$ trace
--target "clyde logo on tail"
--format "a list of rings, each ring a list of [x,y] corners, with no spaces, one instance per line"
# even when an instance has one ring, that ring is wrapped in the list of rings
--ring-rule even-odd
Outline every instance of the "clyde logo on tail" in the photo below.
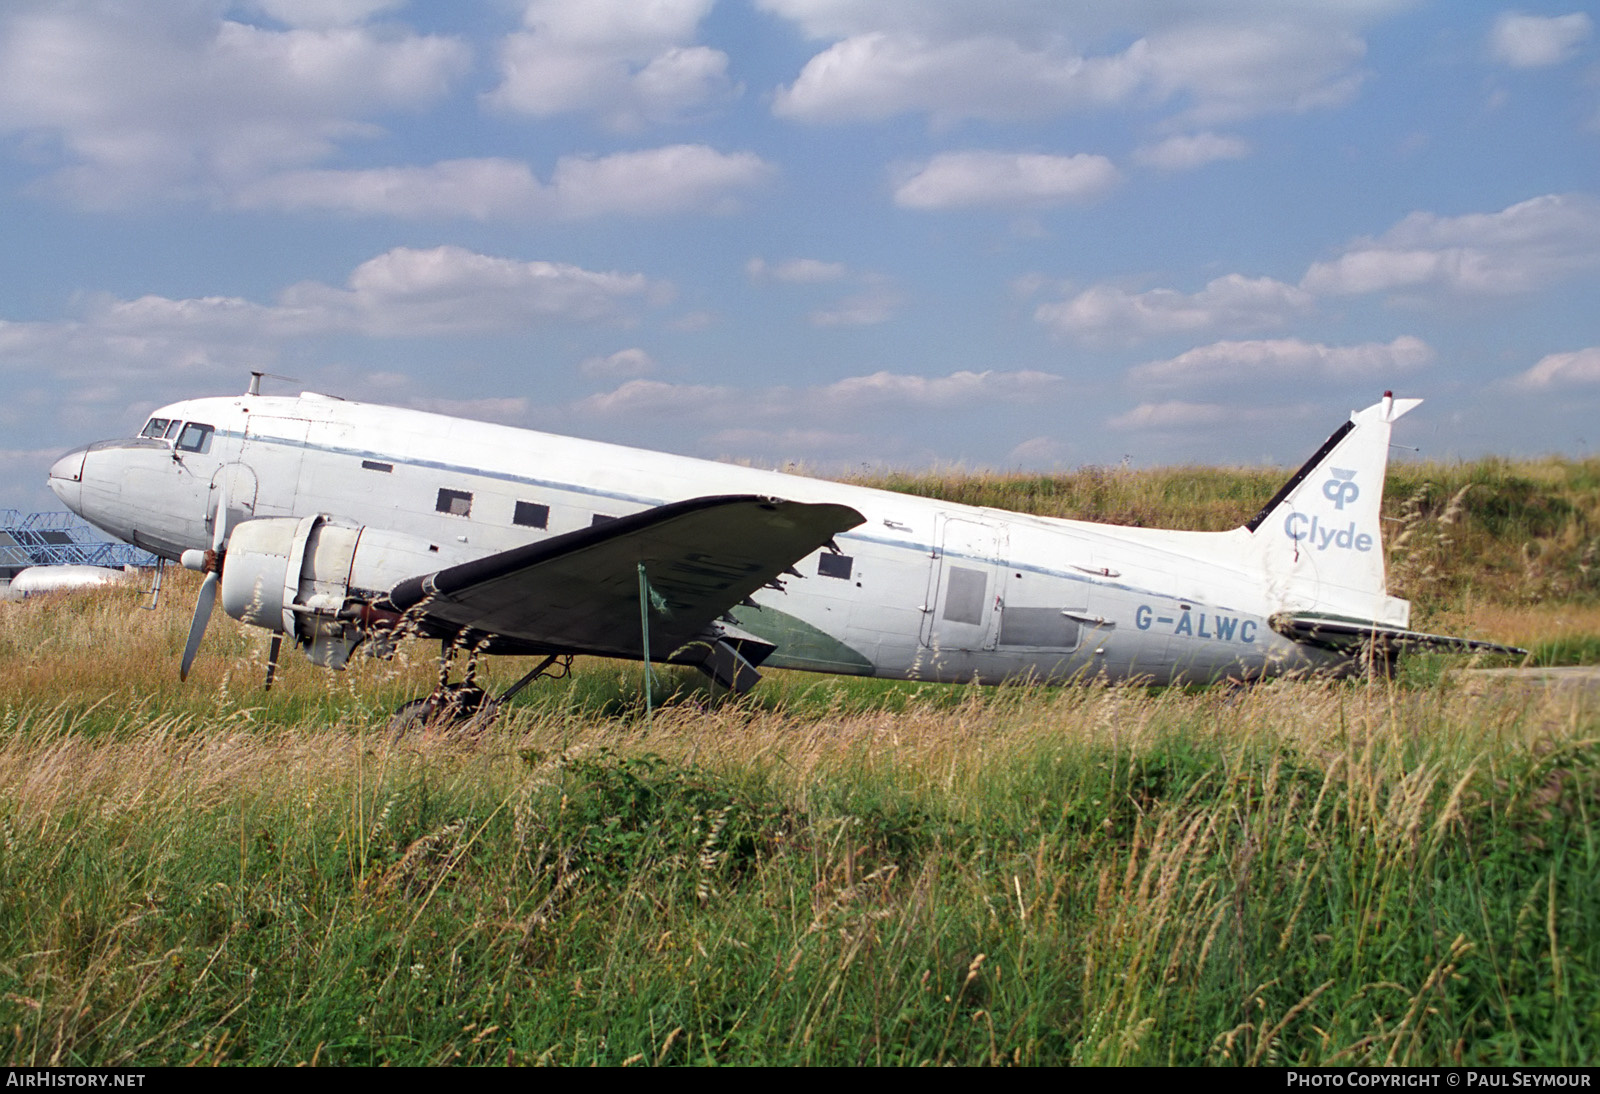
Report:
[[[1291,510],[1285,518],[1283,526],[1285,535],[1297,543],[1303,543],[1319,552],[1331,549],[1366,553],[1372,551],[1377,539],[1371,532],[1357,532],[1357,520],[1352,519],[1342,527],[1332,524],[1323,524],[1318,516]],[[1360,487],[1353,481],[1357,470],[1329,467],[1331,477],[1323,483],[1321,489],[1322,496],[1333,503],[1335,509],[1342,512],[1347,504],[1354,503],[1361,495]]]
[[[1352,481],[1356,473],[1355,471],[1336,468],[1330,468],[1330,473],[1334,476],[1323,485],[1323,495],[1334,502],[1336,508],[1342,511],[1346,503],[1355,501],[1360,495],[1359,487]]]

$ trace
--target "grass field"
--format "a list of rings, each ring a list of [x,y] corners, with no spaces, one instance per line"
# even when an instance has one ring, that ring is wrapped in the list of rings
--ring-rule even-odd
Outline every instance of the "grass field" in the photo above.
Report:
[[[279,687],[260,692],[265,637],[219,615],[190,684],[175,680],[194,584],[175,581],[155,613],[127,589],[0,606],[0,1035],[7,1063],[1185,1063],[1252,1064],[1594,1063],[1600,1034],[1600,711],[1590,693],[1478,685],[1428,664],[1389,683],[1281,681],[1243,691],[942,687],[774,673],[745,701],[713,703],[690,681],[646,722],[638,666],[596,661],[528,693],[485,735],[388,735],[386,713],[433,681],[429,648],[334,675],[288,657]],[[1419,600],[1419,622],[1547,648],[1549,660],[1588,660],[1600,642],[1593,465],[1497,463],[1398,475],[1391,564]],[[1105,472],[1107,515],[1152,519],[1168,489],[1189,490],[1199,512],[1231,492],[1242,512],[1270,493],[1188,470],[1139,476]],[[996,477],[987,493],[948,476],[898,484],[1007,506],[1077,485]],[[492,665],[502,686],[524,666]]]

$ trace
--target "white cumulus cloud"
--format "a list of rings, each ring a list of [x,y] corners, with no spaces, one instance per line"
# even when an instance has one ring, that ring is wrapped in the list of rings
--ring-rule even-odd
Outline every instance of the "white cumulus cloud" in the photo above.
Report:
[[[85,2],[70,4],[17,0],[0,13],[0,132],[22,135],[49,149],[43,191],[90,207],[118,207],[154,197],[213,200],[274,171],[310,165],[333,154],[342,143],[381,133],[372,120],[387,112],[419,109],[440,99],[470,65],[470,49],[458,39],[362,25],[294,26],[280,31],[217,18],[215,4]]]
[[[564,216],[576,218],[609,214],[658,215],[695,210],[726,212],[737,208],[737,193],[764,185],[777,174],[774,168],[752,152],[722,153],[703,145],[677,145],[594,158],[565,156],[558,162],[551,184],[558,196],[557,207]]]
[[[904,302],[904,297],[889,277],[870,271],[852,271],[846,264],[809,258],[796,258],[772,263],[757,255],[745,263],[745,275],[758,285],[771,282],[794,286],[828,285],[849,279],[861,287],[857,291],[809,313],[807,322],[816,327],[856,327],[876,325],[892,319]]]
[[[1059,376],[1036,371],[960,371],[939,377],[884,371],[849,377],[827,384],[801,388],[782,386],[742,389],[725,385],[679,384],[647,379],[632,379],[609,392],[587,397],[574,405],[578,411],[592,415],[649,418],[677,415],[700,421],[720,421],[730,414],[743,421],[772,420],[795,423],[813,418],[826,424],[853,414],[908,409],[943,409],[1002,403],[1027,402],[1059,393],[1065,381]]]
[[[1215,329],[1242,332],[1280,326],[1313,310],[1313,296],[1306,290],[1268,278],[1249,278],[1232,273],[1212,280],[1199,293],[1187,294],[1166,288],[1136,293],[1111,285],[1094,286],[1067,300],[1039,305],[1034,318],[1057,333],[1088,339],[1132,341],[1143,338]]]
[[[356,266],[342,286],[307,281],[287,287],[269,304],[225,295],[176,299],[152,294],[132,299],[100,298],[89,301],[81,317],[56,321],[0,322],[0,369],[42,369],[56,375],[115,380],[212,370],[272,367],[277,347],[287,340],[342,335],[388,338],[489,334],[549,323],[596,323],[622,320],[628,306],[658,298],[666,289],[639,274],[591,271],[570,265],[487,256],[451,245],[428,249],[396,248]]]
[[[593,395],[580,400],[575,407],[578,412],[601,417],[718,419],[731,412],[748,413],[736,388],[715,385],[677,384],[656,380],[633,379],[609,392]]]
[[[1108,192],[1119,180],[1119,173],[1108,158],[1090,154],[1060,155],[1025,154],[984,151],[965,151],[938,154],[897,187],[893,200],[904,209],[931,210],[971,207],[1031,208],[1094,200]]]
[[[374,15],[403,7],[407,0],[250,0],[249,6],[288,26],[321,28],[351,25],[363,22]]]
[[[771,263],[758,256],[750,259],[745,266],[746,274],[754,281],[770,280],[793,284],[813,284],[837,281],[847,276],[848,270],[845,264],[808,258],[798,258]]]
[[[1551,17],[1508,11],[1497,18],[1491,31],[1489,41],[1491,53],[1496,60],[1515,68],[1534,68],[1558,65],[1574,57],[1580,45],[1592,36],[1594,22],[1588,14],[1580,12]]]
[[[1272,16],[1293,18],[1316,25],[1345,25],[1374,19],[1413,6],[1414,0],[1225,0],[1078,0],[1070,5],[1056,0],[1011,0],[1000,6],[989,0],[756,0],[756,7],[792,21],[806,36],[817,39],[842,38],[879,29],[952,37],[990,29],[1026,39],[1057,35],[1080,38],[1132,27],[1147,29],[1215,20],[1239,23],[1266,22]]]
[[[500,49],[501,84],[484,98],[491,107],[541,118],[574,112],[594,115],[612,128],[629,131],[647,124],[676,120],[706,105],[730,98],[737,90],[727,74],[728,56],[723,52],[693,43],[698,27],[714,0],[529,0],[524,9],[523,28],[505,38]]]
[[[871,3],[854,0],[764,0],[760,5],[798,24],[807,35],[829,41],[773,99],[775,114],[795,120],[819,123],[883,119],[906,113],[923,113],[940,124],[969,119],[1000,121],[1046,118],[1069,112],[1109,108],[1178,109],[1182,117],[1200,124],[1284,111],[1303,111],[1344,103],[1364,81],[1362,27],[1404,4],[1405,0],[1377,0],[1371,3],[1180,3],[1072,4],[1024,2],[999,6],[955,0]],[[1103,52],[1088,50],[1083,43],[1121,39],[1129,44]]]
[[[890,320],[904,303],[904,296],[886,280],[873,278],[862,291],[840,299],[830,306],[815,310],[808,315],[808,321],[815,327],[856,327],[876,325]]]
[[[1407,334],[1386,343],[1373,342],[1346,346],[1332,346],[1295,339],[1222,341],[1193,349],[1172,358],[1147,362],[1128,371],[1135,382],[1169,385],[1180,385],[1237,381],[1297,381],[1313,379],[1337,380],[1358,377],[1379,377],[1398,372],[1408,372],[1427,365],[1434,359],[1434,351],[1423,340]]]
[[[1123,56],[1087,59],[1055,49],[1037,50],[990,34],[943,42],[886,33],[871,33],[845,39],[810,60],[792,86],[779,90],[773,110],[780,117],[809,122],[881,120],[905,113],[925,112],[944,122],[973,118],[1004,121],[1048,117],[1070,109],[1116,103],[1129,97],[1140,85],[1142,49]]]
[[[1013,467],[1050,467],[1059,466],[1067,456],[1069,451],[1068,446],[1055,437],[1037,436],[1023,441],[1014,446],[1008,454],[1006,464]]]
[[[1367,75],[1360,66],[1366,51],[1365,41],[1352,32],[1310,21],[1297,23],[1291,19],[1267,21],[1251,26],[1224,23],[1189,25],[1152,36],[1148,49],[1151,89],[1164,100],[1188,99],[1193,103],[1179,115],[1192,122],[1211,124],[1282,112],[1298,113],[1342,105],[1355,96]]]
[[[1129,410],[1106,421],[1109,428],[1123,431],[1188,429],[1218,427],[1248,422],[1265,423],[1306,416],[1308,408],[1304,406],[1290,407],[1243,406],[1234,404],[1199,403],[1174,400],[1142,403]]]
[[[1545,388],[1581,384],[1600,384],[1600,347],[1588,347],[1575,351],[1550,354],[1540,359],[1533,367],[1518,378],[1520,386],[1531,388]]]
[[[382,215],[409,219],[468,218],[483,220],[520,219],[576,220],[611,215],[650,217],[689,213],[721,213],[736,209],[740,195],[766,183],[776,172],[751,152],[726,154],[702,145],[677,145],[596,157],[564,157],[558,161],[549,184],[542,183],[524,162],[495,158],[444,161],[431,165],[342,170],[316,169],[282,172],[242,188],[231,203],[241,208],[333,211],[355,215]]]
[[[1300,286],[1317,294],[1358,294],[1430,289],[1473,294],[1507,294],[1533,291],[1576,272],[1600,265],[1600,200],[1586,194],[1550,194],[1522,202],[1495,213],[1442,217],[1424,211],[1410,214],[1381,236],[1353,241],[1339,258],[1311,265]]]
[[[579,370],[585,376],[615,379],[640,377],[655,371],[656,363],[646,351],[636,346],[604,356],[589,357],[580,363]]]
[[[1215,161],[1242,159],[1251,151],[1249,143],[1240,138],[1220,135],[1207,131],[1194,134],[1173,136],[1155,144],[1138,147],[1131,155],[1136,163],[1166,171],[1192,170]]]
[[[564,264],[515,260],[476,253],[454,245],[428,249],[396,248],[357,266],[342,289],[310,281],[283,291],[276,312],[310,316],[331,330],[349,330],[381,336],[485,332],[518,329],[543,320],[590,322],[613,317],[624,300],[646,296],[652,286],[643,275],[591,271]]]
[[[934,407],[952,407],[979,401],[1026,401],[1057,390],[1063,382],[1060,376],[1032,370],[975,372],[963,370],[939,378],[882,371],[868,375],[847,378],[814,390],[826,403],[852,408],[880,405]]]
[[[526,163],[507,159],[483,158],[445,161],[426,166],[402,166],[352,170],[314,169],[281,172],[242,187],[231,199],[232,204],[244,209],[326,210],[359,215],[380,215],[411,219],[462,217],[484,220],[523,217],[550,206],[550,196]]]

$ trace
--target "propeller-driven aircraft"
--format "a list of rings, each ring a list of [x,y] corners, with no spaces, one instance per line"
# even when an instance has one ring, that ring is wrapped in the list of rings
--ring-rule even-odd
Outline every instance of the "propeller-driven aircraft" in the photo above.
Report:
[[[205,574],[180,672],[189,672],[217,596],[230,616],[274,632],[268,682],[284,636],[320,665],[340,669],[358,647],[384,655],[406,634],[428,635],[451,649],[542,658],[500,701],[579,653],[693,665],[733,692],[753,687],[763,666],[891,678],[990,683],[1142,679],[1157,684],[1257,678],[1294,671],[1351,672],[1414,647],[1522,652],[1409,630],[1409,602],[1387,595],[1380,509],[1392,424],[1422,400],[1384,398],[1351,416],[1245,526],[1219,533],[1121,527],[982,508],[319,395],[263,396],[257,375],[245,395],[186,400],[157,410],[136,437],[95,443],[59,458],[47,483],[69,508],[109,534]],[[433,703],[477,704],[471,659],[466,682],[446,687],[447,653]]]

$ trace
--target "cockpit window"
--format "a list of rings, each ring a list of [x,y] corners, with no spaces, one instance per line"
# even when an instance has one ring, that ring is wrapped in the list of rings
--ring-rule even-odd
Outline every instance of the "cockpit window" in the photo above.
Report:
[[[168,425],[165,434],[166,439],[173,439],[178,433],[182,423],[177,419],[172,419]]]
[[[214,427],[190,421],[183,428],[178,437],[176,448],[182,451],[204,453],[209,452]]]
[[[170,425],[179,424],[162,418],[151,418],[140,435],[141,437],[159,439],[165,436]]]

